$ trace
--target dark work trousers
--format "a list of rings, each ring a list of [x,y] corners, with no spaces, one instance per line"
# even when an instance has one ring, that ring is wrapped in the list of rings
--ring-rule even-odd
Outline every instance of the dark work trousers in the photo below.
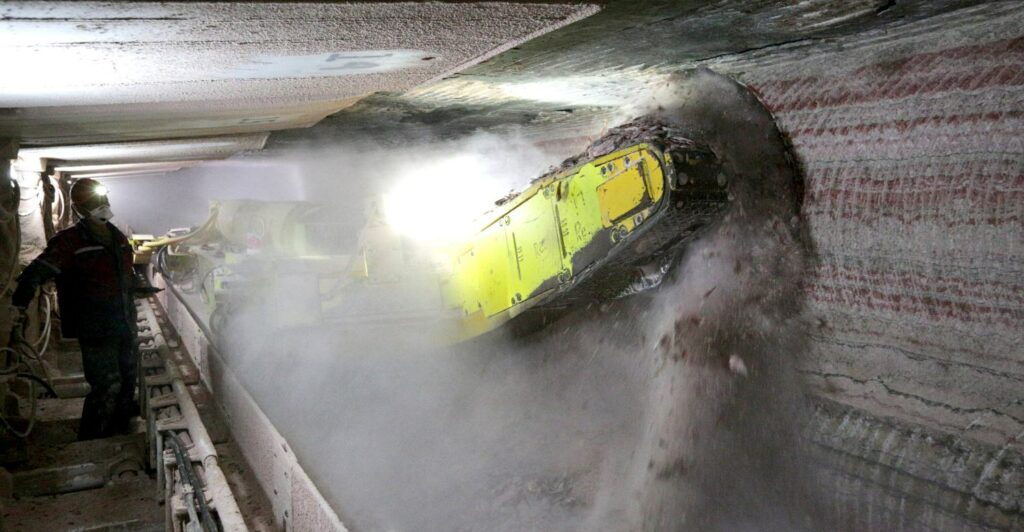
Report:
[[[81,348],[85,378],[91,389],[84,402],[78,437],[81,440],[107,437],[127,430],[132,416],[137,414],[138,407],[134,397],[137,377],[137,359],[135,355],[135,335],[125,334],[123,335],[94,338],[79,338]]]

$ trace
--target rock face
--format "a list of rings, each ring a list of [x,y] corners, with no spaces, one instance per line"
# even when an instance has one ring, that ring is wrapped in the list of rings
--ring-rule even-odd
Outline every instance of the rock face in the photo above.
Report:
[[[751,528],[790,530],[827,528],[821,506],[813,494],[811,471],[804,466],[799,432],[803,399],[792,364],[807,347],[802,321],[800,280],[806,271],[805,245],[797,212],[799,182],[785,143],[767,110],[743,87],[711,71],[697,70],[677,77],[662,98],[661,118],[674,122],[698,142],[706,143],[722,160],[722,170],[729,183],[730,205],[722,221],[688,249],[674,284],[660,293],[651,337],[657,338],[661,358],[650,381],[646,425],[633,482],[641,501],[641,522],[644,530],[726,529]]]
[[[1015,528],[1024,523],[1021,454],[1024,449],[1024,195],[1024,12],[1012,5],[997,2],[841,41],[802,43],[734,56],[710,66],[736,76],[759,94],[793,144],[805,181],[802,212],[816,250],[816,265],[802,283],[810,319],[809,350],[799,369],[823,405],[816,413],[811,438],[830,452],[829,467],[841,471],[835,479],[836,505],[852,528]]]

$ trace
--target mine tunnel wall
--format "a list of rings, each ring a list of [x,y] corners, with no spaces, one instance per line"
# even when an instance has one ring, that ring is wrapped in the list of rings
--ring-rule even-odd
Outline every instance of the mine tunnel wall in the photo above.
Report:
[[[718,59],[705,64],[752,87],[773,114],[791,143],[804,180],[802,212],[817,259],[803,284],[812,350],[798,363],[814,405],[808,436],[821,450],[837,510],[849,529],[1024,528],[1024,210],[1024,13],[1011,3],[990,3],[921,21],[840,39],[796,42]],[[267,465],[265,478],[284,483],[277,470]],[[576,151],[580,138],[564,139],[566,153]],[[290,494],[285,505],[275,500],[275,513],[293,508]]]
[[[816,264],[803,284],[811,327],[811,351],[799,365],[817,405],[811,437],[839,461],[857,458],[837,474],[836,491],[849,496],[842,509],[854,526],[931,527],[1022,526],[1024,475],[1024,233],[1024,15],[1005,4],[982,6],[921,22],[842,40],[806,42],[724,58],[707,66],[732,75],[756,91],[790,139],[804,179],[803,215],[815,248]],[[864,482],[877,489],[856,489]]]

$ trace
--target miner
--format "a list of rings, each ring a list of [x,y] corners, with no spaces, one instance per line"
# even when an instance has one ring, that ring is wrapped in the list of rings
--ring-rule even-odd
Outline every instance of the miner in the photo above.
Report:
[[[105,187],[93,179],[78,179],[70,190],[72,208],[78,219],[77,223],[53,236],[42,253],[30,263],[20,275],[12,303],[19,311],[19,324],[24,322],[26,309],[41,284],[55,278],[61,321],[61,331],[64,338],[77,338],[81,348],[85,378],[91,389],[84,402],[78,436],[80,440],[105,437],[128,430],[130,418],[139,410],[134,397],[137,367],[136,356],[136,326],[135,295],[153,293],[151,288],[138,287],[133,268],[132,248],[126,236],[110,223],[112,215]]]

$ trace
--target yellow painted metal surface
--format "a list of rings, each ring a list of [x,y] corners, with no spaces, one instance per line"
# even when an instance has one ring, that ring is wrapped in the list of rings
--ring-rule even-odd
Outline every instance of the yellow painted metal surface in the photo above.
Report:
[[[605,227],[610,227],[618,220],[638,206],[651,202],[647,197],[647,188],[642,173],[638,171],[622,171],[602,184],[597,188],[602,220]]]
[[[450,272],[442,278],[442,296],[447,306],[462,312],[460,337],[472,337],[494,328],[543,300],[545,295],[572,281],[591,266],[605,258],[621,240],[634,231],[661,207],[666,183],[661,155],[647,144],[639,144],[612,153],[573,169],[542,178],[513,200],[494,212],[482,230],[453,255]]]

